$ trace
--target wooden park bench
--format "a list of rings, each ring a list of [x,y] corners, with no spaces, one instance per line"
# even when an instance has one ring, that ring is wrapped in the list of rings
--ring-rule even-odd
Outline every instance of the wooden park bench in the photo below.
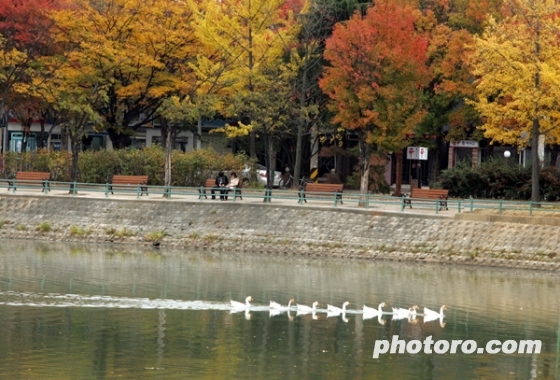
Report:
[[[404,198],[405,206],[407,205],[412,208],[411,204],[413,199],[424,200],[439,200],[439,207],[440,211],[444,206],[448,211],[447,199],[448,201],[448,194],[449,190],[441,189],[426,189],[412,188],[410,196]]]
[[[8,181],[8,189],[13,188],[14,192],[17,188],[18,183],[19,184],[24,187],[31,186],[35,186],[42,185],[42,192],[49,189],[49,185],[48,181],[50,177],[50,172],[34,172],[18,171],[13,179]]]
[[[122,188],[129,190],[137,191],[138,187],[140,188],[140,197],[145,192],[148,196],[148,190],[147,186],[148,180],[148,175],[113,175],[108,183],[108,189],[113,195],[113,187]]]
[[[215,196],[220,196],[219,192],[220,192],[219,188],[215,186],[216,180],[214,179],[207,179],[202,189],[199,189],[199,199],[201,199],[203,195],[205,199],[207,199],[206,190],[211,191],[213,187],[214,189],[215,187]],[[240,179],[238,184],[235,189],[235,196],[242,200],[243,199],[241,195],[242,184],[243,184],[242,180]],[[230,188],[229,191],[233,191]]]
[[[327,194],[331,194],[336,196],[336,200],[343,204],[342,197],[343,188],[343,184],[336,184],[316,183],[311,182],[307,183],[299,189],[299,201],[300,205],[303,202],[307,203],[306,194],[308,193],[313,196],[324,196]]]

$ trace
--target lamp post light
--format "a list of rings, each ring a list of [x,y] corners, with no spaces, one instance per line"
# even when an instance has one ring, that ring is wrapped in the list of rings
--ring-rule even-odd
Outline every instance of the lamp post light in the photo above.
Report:
[[[511,156],[511,152],[509,150],[505,150],[507,151],[503,151],[505,152],[503,153],[506,161],[506,165],[509,164],[509,157]]]

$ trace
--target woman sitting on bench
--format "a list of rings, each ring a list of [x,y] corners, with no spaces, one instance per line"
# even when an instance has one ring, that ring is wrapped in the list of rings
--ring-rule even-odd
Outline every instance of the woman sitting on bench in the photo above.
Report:
[[[229,199],[227,195],[229,191],[235,191],[235,189],[239,184],[239,179],[236,174],[235,172],[231,172],[229,183],[227,186],[227,190],[225,190],[225,200]]]

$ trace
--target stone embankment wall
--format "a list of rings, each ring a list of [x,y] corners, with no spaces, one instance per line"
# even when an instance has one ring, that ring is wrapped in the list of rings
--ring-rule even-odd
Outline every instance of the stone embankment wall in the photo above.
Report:
[[[369,210],[321,208],[264,204],[246,204],[242,202],[187,202],[158,200],[144,201],[50,196],[0,195],[0,239],[34,239],[52,241],[76,241],[112,244],[138,244],[245,252],[256,254],[308,255],[314,257],[338,257],[427,262],[436,262],[537,269],[560,271],[560,227],[545,224],[530,224],[516,221],[490,221],[465,215],[454,217],[439,215],[423,215],[403,213],[377,212]]]

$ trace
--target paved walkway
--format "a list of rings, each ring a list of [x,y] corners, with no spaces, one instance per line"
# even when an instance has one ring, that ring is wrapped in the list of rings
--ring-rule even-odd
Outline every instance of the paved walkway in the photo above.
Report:
[[[238,198],[234,201],[233,194],[229,194],[228,200],[222,203],[236,203],[260,205],[267,207],[273,207],[279,205],[296,207],[340,209],[362,211],[373,211],[392,212],[400,214],[407,214],[438,215],[444,217],[454,217],[456,210],[440,210],[436,212],[435,203],[419,204],[412,209],[407,207],[402,211],[402,202],[401,198],[385,196],[370,195],[369,205],[367,209],[359,206],[359,193],[355,191],[344,191],[343,196],[343,205],[338,202],[335,207],[334,198],[314,198],[308,195],[306,204],[300,205],[297,191],[273,189],[271,203],[264,203],[264,190],[245,188],[242,191],[242,200]],[[100,199],[173,202],[220,202],[218,193],[215,200],[211,200],[211,194],[207,190],[206,198],[199,199],[198,188],[173,188],[169,199],[165,196],[163,188],[149,188],[149,194],[138,197],[134,189],[127,191],[116,191],[106,196],[104,187],[78,188],[78,192],[74,195],[70,194],[67,186],[57,187],[52,185],[51,189],[47,195],[42,192],[40,187],[28,188],[19,187],[16,192],[6,190],[3,185],[0,195],[15,196],[30,196],[49,197],[53,196],[70,197],[74,196]]]

